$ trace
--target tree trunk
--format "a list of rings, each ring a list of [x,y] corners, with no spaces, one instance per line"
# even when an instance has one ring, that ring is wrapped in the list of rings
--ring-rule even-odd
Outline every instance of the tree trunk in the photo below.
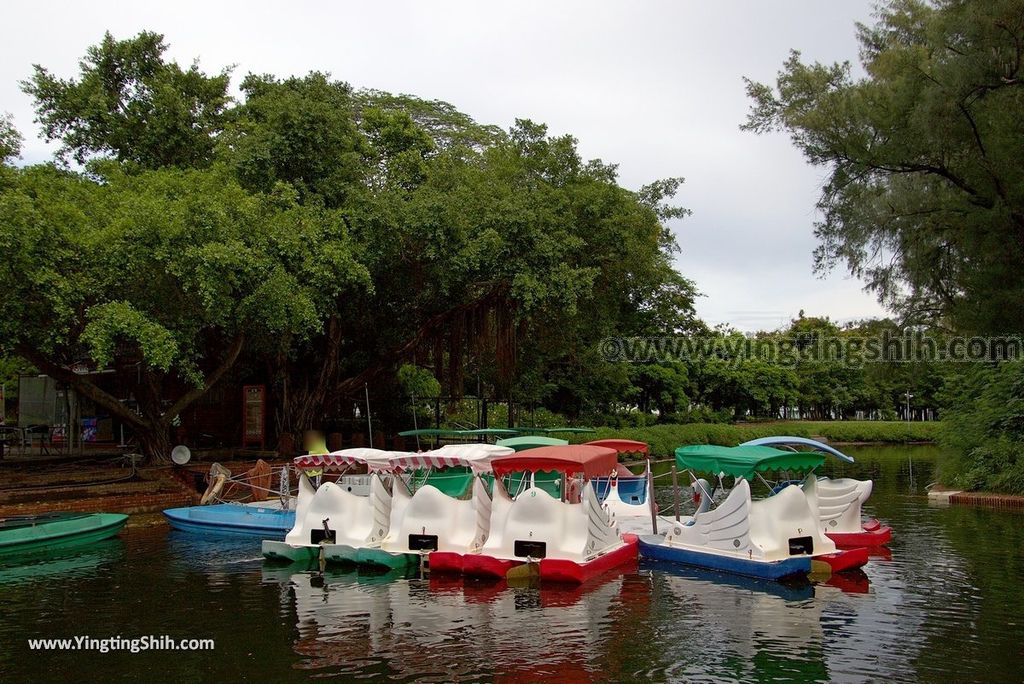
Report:
[[[170,435],[170,429],[162,420],[155,424],[147,424],[145,428],[137,428],[136,433],[141,451],[149,463],[165,464],[170,462],[170,454],[173,447]]]
[[[171,449],[170,429],[172,420],[186,408],[206,393],[236,362],[244,343],[244,334],[238,334],[226,351],[225,357],[215,369],[207,375],[202,385],[190,389],[176,399],[167,411],[160,412],[162,396],[161,388],[162,374],[156,374],[145,368],[139,389],[141,415],[129,409],[118,399],[93,383],[87,375],[79,375],[61,363],[46,357],[36,349],[25,345],[17,345],[16,352],[50,377],[68,383],[77,393],[109,411],[132,429],[148,462],[168,463]]]

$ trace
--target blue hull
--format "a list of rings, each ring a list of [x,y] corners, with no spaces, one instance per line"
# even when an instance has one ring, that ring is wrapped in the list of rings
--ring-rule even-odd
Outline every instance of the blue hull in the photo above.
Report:
[[[272,539],[282,539],[295,525],[295,512],[227,504],[208,505],[169,509],[163,512],[169,523],[175,529],[194,533],[244,535]]]
[[[797,575],[807,575],[811,570],[811,560],[809,556],[799,556],[777,561],[763,562],[730,557],[685,549],[668,547],[663,545],[647,543],[641,537],[640,542],[640,555],[645,558],[678,563],[751,577],[762,579],[777,580]]]

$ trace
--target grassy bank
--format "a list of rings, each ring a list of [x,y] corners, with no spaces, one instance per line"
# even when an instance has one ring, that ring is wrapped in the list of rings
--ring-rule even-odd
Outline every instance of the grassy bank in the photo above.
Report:
[[[637,440],[650,444],[652,455],[667,458],[679,446],[705,443],[732,446],[748,440],[766,436],[787,435],[816,438],[823,437],[830,442],[871,442],[890,443],[929,442],[937,439],[940,426],[939,422],[864,421],[780,421],[775,422],[732,424],[701,423],[656,425],[638,428],[597,428],[597,435],[587,434],[574,435],[572,440],[580,442],[603,438],[617,437]]]

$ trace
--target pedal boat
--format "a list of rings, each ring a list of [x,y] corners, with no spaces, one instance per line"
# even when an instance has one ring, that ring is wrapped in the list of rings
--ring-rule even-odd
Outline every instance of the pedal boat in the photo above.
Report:
[[[431,571],[451,571],[460,569],[462,555],[480,550],[487,538],[490,529],[491,499],[484,477],[491,473],[490,460],[515,453],[511,447],[480,443],[446,445],[428,452],[393,455],[387,466],[393,474],[393,491],[388,534],[377,544],[362,545],[356,552],[355,560],[360,564],[388,568],[399,568],[429,563]],[[412,493],[407,483],[416,490]],[[415,479],[421,480],[417,487]]]
[[[677,520],[658,518],[659,525],[668,524],[663,535],[640,536],[640,554],[649,559],[677,562],[708,569],[773,580],[816,572],[832,573],[863,566],[867,561],[867,549],[840,551],[820,530],[805,487],[813,490],[815,480],[813,469],[822,465],[824,457],[819,453],[783,451],[763,446],[729,447],[698,445],[676,449],[676,465],[690,473],[700,505],[694,516]],[[766,499],[752,500],[749,480],[767,471],[812,471],[804,487],[786,487]],[[702,472],[735,477],[735,483],[728,496],[712,509],[713,490],[694,472]]]
[[[648,463],[645,471],[639,475],[635,474],[622,464],[616,464],[616,470],[611,477],[600,477],[594,479],[595,491],[599,499],[603,504],[615,488],[615,498],[624,504],[637,506],[645,508],[650,467],[649,460],[649,444],[633,440],[614,438],[589,441],[585,444],[616,449],[618,454],[631,454],[642,458]]]
[[[297,457],[293,463],[300,473],[294,525],[282,541],[265,539],[262,544],[262,553],[266,559],[304,563],[319,561],[340,563],[355,562],[356,550],[364,545],[378,543],[388,534],[392,497],[384,478],[388,476],[390,452],[369,448],[351,448],[324,454],[309,454]],[[367,475],[358,479],[369,478],[369,488],[347,486],[345,476],[354,469],[366,469]],[[326,472],[339,473],[337,481],[324,481],[316,488],[310,478],[320,479]]]
[[[647,519],[647,528],[650,528],[647,504],[648,475],[650,471],[649,458],[649,446],[643,442],[625,439],[612,438],[592,441],[585,444],[616,449],[618,454],[632,454],[641,456],[648,462],[645,471],[639,475],[635,474],[624,465],[617,463],[615,471],[610,475],[593,478],[595,492],[599,500],[606,508],[610,507],[626,515],[637,515]],[[498,445],[511,447],[517,452],[548,446],[557,446],[568,445],[568,441],[544,436],[529,435],[499,440]],[[553,495],[560,494],[561,476],[553,480],[547,480],[534,476],[534,483],[541,482],[543,487]]]
[[[462,570],[465,575],[490,578],[537,577],[542,582],[561,582],[578,584],[637,559],[637,537],[620,538],[617,526],[598,501],[592,480],[596,477],[608,477],[615,469],[618,454],[614,449],[590,445],[563,445],[537,448],[492,460],[491,465],[495,477],[489,537],[478,553],[466,553],[462,560]],[[536,474],[543,471],[560,473],[566,481],[560,497],[553,496],[530,480],[520,480],[526,488],[513,498],[506,489],[503,478],[518,473]],[[436,568],[435,558],[431,558],[431,569]]]
[[[876,519],[862,522],[862,506],[871,495],[874,483],[870,480],[862,481],[850,478],[831,479],[826,477],[819,477],[817,482],[816,503],[820,523],[824,532],[839,548],[878,547],[887,544],[892,538],[892,528],[883,525]],[[785,447],[792,448],[796,446],[808,447],[815,451],[831,455],[847,463],[853,463],[854,459],[835,448],[813,439],[790,436],[777,436],[751,440],[743,445]]]

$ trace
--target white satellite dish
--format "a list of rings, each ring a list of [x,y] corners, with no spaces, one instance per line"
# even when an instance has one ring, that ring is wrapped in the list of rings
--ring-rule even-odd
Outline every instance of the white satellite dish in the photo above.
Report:
[[[171,454],[171,459],[174,464],[179,465],[184,465],[188,463],[191,457],[191,453],[188,447],[184,445],[178,445],[173,448]]]

